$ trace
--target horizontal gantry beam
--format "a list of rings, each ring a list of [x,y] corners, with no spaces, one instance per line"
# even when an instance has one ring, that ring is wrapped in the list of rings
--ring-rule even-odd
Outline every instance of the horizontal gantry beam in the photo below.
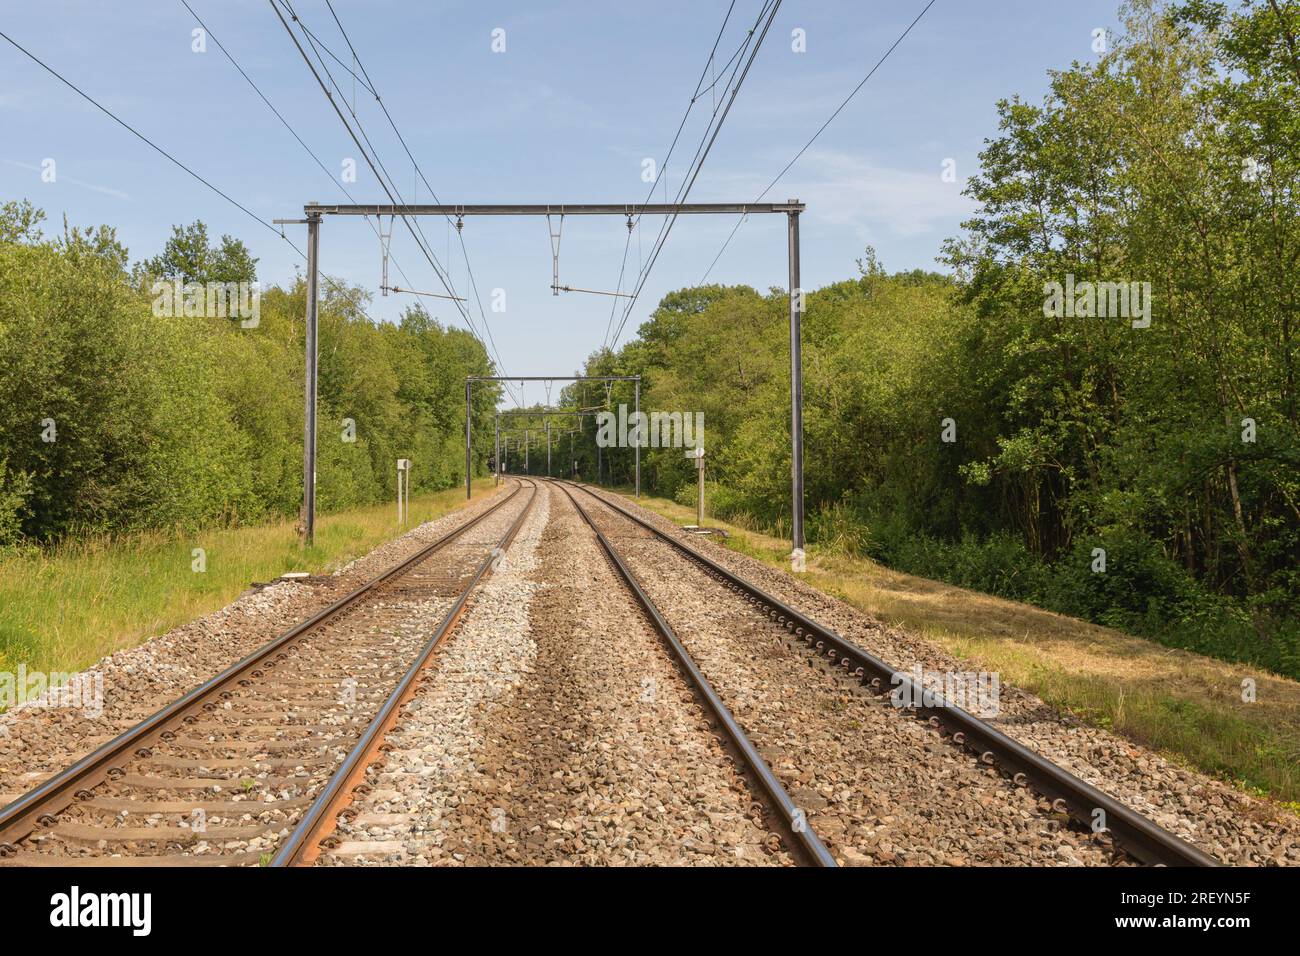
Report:
[[[309,203],[303,208],[308,215],[408,216],[492,216],[617,215],[621,216],[660,215],[799,213],[805,209],[805,204],[792,200],[785,203],[769,203],[587,204],[332,204]]]
[[[517,410],[508,410],[495,413],[500,417],[511,415],[516,415],[530,417],[561,416],[589,416],[602,414],[600,410],[587,410],[583,411],[571,410],[533,411],[519,409]]]
[[[466,380],[471,382],[480,381],[496,381],[507,382],[522,381],[623,381],[640,381],[641,376],[611,376],[468,376]]]

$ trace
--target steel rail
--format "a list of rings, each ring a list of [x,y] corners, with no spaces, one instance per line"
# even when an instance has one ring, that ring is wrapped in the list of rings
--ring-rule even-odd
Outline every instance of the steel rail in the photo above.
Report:
[[[298,638],[352,605],[381,585],[432,555],[509,503],[521,490],[518,486],[498,502],[389,569],[282,634],[44,782],[0,810],[0,858],[14,855],[16,844],[77,800],[90,797],[92,791],[118,770],[118,760],[148,756],[151,742],[172,739],[174,727],[203,703],[246,673],[259,677],[262,670],[277,666],[273,658]]]
[[[494,549],[483,560],[456,600],[341,765],[326,784],[271,862],[271,867],[304,866],[312,864],[318,856],[321,845],[335,828],[339,816],[349,805],[369,766],[380,757],[379,749],[400,715],[400,708],[415,692],[419,678],[437,646],[459,621],[475,588],[493,570],[524,524],[536,499],[538,485],[530,481],[532,492],[526,505]]]
[[[1219,867],[1220,862],[961,708],[949,704],[940,693],[917,687],[912,678],[821,624],[623,507],[581,484],[571,483],[654,535],[706,569],[816,651],[824,654],[878,693],[888,693],[892,687],[900,687],[908,700],[921,702],[910,710],[936,728],[947,728],[954,743],[978,754],[982,763],[998,767],[1018,784],[1030,784],[1053,803],[1053,808],[1092,829],[1101,810],[1104,828],[1122,848],[1147,865]]]
[[[683,644],[618,552],[563,482],[553,481],[565,494],[596,537],[605,553],[671,651],[690,682],[700,694],[731,742],[740,753],[748,769],[780,812],[784,826],[795,839],[791,850],[796,850],[816,866],[837,867],[835,860],[740,725],[699,668]]]

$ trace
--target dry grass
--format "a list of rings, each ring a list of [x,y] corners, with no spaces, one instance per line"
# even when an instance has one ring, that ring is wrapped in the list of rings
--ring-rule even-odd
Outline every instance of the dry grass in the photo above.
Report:
[[[809,551],[807,583],[887,623],[902,627],[937,644],[979,669],[999,671],[1003,680],[1029,690],[1056,707],[1257,794],[1270,796],[1300,813],[1300,683],[1246,665],[1226,663],[1023,604],[893,571],[869,560],[821,556],[815,548]],[[728,546],[783,570],[788,568],[788,542],[723,522],[709,521],[731,534]],[[640,503],[680,524],[694,523],[694,512],[665,499],[642,498]],[[1242,685],[1247,679],[1256,682],[1256,702],[1242,702]]]
[[[84,539],[45,551],[0,559],[0,670],[12,670],[22,663],[31,671],[73,672],[116,650],[141,643],[145,639],[227,605],[255,581],[268,581],[288,571],[327,573],[398,535],[394,503],[320,516],[313,548],[300,549],[293,521],[230,529],[218,529],[191,536],[154,532],[115,538]],[[441,516],[465,503],[464,490],[457,488],[410,500],[411,526]],[[192,568],[193,548],[206,551],[206,571],[197,574]],[[475,497],[492,492],[491,478],[476,483]]]

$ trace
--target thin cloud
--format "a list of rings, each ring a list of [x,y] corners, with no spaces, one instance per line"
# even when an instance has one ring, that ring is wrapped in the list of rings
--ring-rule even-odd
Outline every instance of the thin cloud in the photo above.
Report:
[[[80,187],[127,201],[132,201],[132,197],[127,192],[87,182],[58,172],[55,182],[51,184],[42,183],[42,185],[56,185],[61,182],[67,182]],[[40,166],[7,159],[2,161],[9,165],[39,173],[42,171]]]
[[[938,157],[930,168],[893,168],[843,152],[812,149],[803,156],[792,172],[769,192],[766,200],[777,201],[796,196],[808,205],[806,216],[834,225],[852,227],[867,235],[893,234],[903,238],[922,236],[939,229],[949,233],[976,209],[975,202],[961,194],[964,182],[943,182]],[[768,183],[757,178],[735,177],[726,191],[755,196]]]

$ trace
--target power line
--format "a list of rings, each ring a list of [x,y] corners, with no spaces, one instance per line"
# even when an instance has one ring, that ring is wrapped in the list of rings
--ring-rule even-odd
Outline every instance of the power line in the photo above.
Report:
[[[271,223],[250,210],[122,119],[2,31],[0,36],[43,69],[111,119],[186,173],[249,217],[281,238],[305,261],[306,255],[298,246]],[[351,290],[338,280],[321,271],[322,278],[350,301],[367,320],[374,322]]]
[[[263,226],[285,239],[302,256],[302,252],[269,222],[257,215],[148,138],[105,107],[14,40],[1,30],[0,36],[38,65],[140,140]]]
[[[355,204],[356,199],[344,185],[340,183],[303,139],[263,92],[220,40],[186,0],[179,0],[204,30],[207,37],[212,40],[269,109],[315,162],[325,176]],[[394,265],[409,287],[413,284],[396,258],[390,255]],[[382,243],[383,238],[378,226],[367,216],[366,220]]]
[[[759,195],[753,202],[760,202],[766,195],[799,159],[864,86],[933,6],[936,0],[929,0],[917,16],[885,52],[866,75],[839,105],[831,115]],[[703,285],[741,226],[747,220],[743,215],[737,222],[698,284]]]
[[[287,0],[270,0],[271,6],[361,154],[390,200],[395,205],[405,205],[396,182],[386,169],[355,110],[348,107],[356,126],[355,132],[333,95],[281,12],[280,5],[284,6],[290,17],[304,32],[321,67],[334,89],[341,90],[320,54],[315,37],[297,15]],[[452,297],[457,296],[450,276],[433,252],[418,222],[413,225],[409,216],[401,215],[404,224],[443,286]],[[480,340],[486,351],[495,351],[479,332],[468,309],[456,301],[456,306],[472,333]],[[501,364],[499,354],[496,354],[497,363]],[[366,77],[367,88],[373,90]],[[365,140],[366,146],[362,146],[361,139]]]
[[[339,18],[330,0],[326,0],[327,7],[364,77],[363,85],[374,97],[420,179],[426,186],[435,202],[441,204],[441,200],[429,182],[423,170],[411,151],[377,89]],[[481,320],[502,375],[508,374],[496,346],[490,323],[483,307],[459,223],[452,223],[450,217],[443,215],[449,225],[455,225],[466,268],[468,280],[474,292]],[[514,394],[507,382],[506,389],[513,399]]]
[[[716,124],[711,124],[712,134],[706,131],[692,163],[693,170],[680,188],[675,201],[676,205],[684,202],[702,169],[703,164],[717,139],[780,7],[782,0],[775,0],[739,77],[726,100],[726,105]],[[655,263],[678,217],[675,213],[666,218],[650,257],[641,273],[639,280],[609,347],[615,346]],[[751,38],[768,7],[766,3],[750,33]],[[739,60],[735,68],[739,71]]]

